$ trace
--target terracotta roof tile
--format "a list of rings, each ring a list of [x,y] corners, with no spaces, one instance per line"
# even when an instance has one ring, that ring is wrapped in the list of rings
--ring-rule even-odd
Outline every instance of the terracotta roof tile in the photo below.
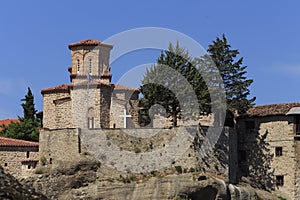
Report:
[[[38,142],[34,142],[22,140],[14,139],[10,138],[0,137],[0,146],[8,146],[25,147],[38,147],[39,145],[39,143]]]
[[[0,126],[3,125],[7,126],[8,125],[13,122],[16,123],[20,122],[19,121],[19,119],[15,118],[7,118],[9,119],[0,120]]]
[[[275,104],[265,105],[259,106],[255,106],[249,109],[246,114],[245,116],[253,117],[256,116],[260,117],[274,115],[285,115],[291,108],[296,107],[300,107],[300,103],[299,102],[297,103],[293,103]]]
[[[68,92],[68,90],[71,85],[72,84],[63,84],[49,88],[43,89],[41,92],[42,94],[54,92]]]
[[[99,45],[112,47],[112,45],[104,43],[98,40],[88,39],[86,40],[84,40],[71,44],[68,45],[69,49],[72,49],[73,47],[84,46],[97,46]]]
[[[119,84],[111,84],[114,85],[115,90],[122,90],[135,91],[139,91],[139,89],[135,88],[130,88],[130,87]]]

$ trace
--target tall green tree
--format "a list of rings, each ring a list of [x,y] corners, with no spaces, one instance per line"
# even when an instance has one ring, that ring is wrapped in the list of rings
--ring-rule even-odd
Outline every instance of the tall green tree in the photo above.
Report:
[[[253,81],[252,79],[247,79],[246,75],[247,71],[246,70],[247,66],[242,65],[243,61],[243,57],[237,58],[240,52],[236,49],[231,49],[231,47],[228,43],[226,38],[223,33],[222,38],[217,37],[215,41],[208,47],[208,51],[209,55],[214,62],[219,71],[224,83],[224,87],[226,94],[227,106],[228,110],[232,112],[245,113],[248,109],[254,105],[255,97],[249,98],[250,92],[249,88]]]
[[[24,114],[23,118],[26,119],[30,119],[34,120],[36,117],[37,110],[35,110],[34,97],[30,88],[28,86],[28,90],[26,96],[25,94],[25,98],[21,99],[22,102],[25,102],[21,104],[21,105],[23,109],[23,114]]]
[[[25,140],[34,141],[38,141],[39,139],[39,132],[40,124],[39,120],[36,116],[37,111],[35,110],[34,101],[34,97],[32,93],[30,88],[29,87],[27,93],[24,98],[20,100],[24,102],[20,105],[23,107],[23,117],[18,117],[20,122],[16,123],[12,123],[7,126],[2,126],[2,130],[0,131],[0,135],[6,137]]]
[[[196,98],[199,108],[194,110],[184,111],[189,112],[189,116],[195,116],[200,114],[199,111],[203,114],[207,114],[210,112],[210,108],[209,104],[210,98],[206,85],[200,73],[197,68],[195,60],[189,56],[188,51],[180,47],[178,42],[175,47],[170,43],[168,50],[163,51],[159,57],[155,66],[154,66],[147,71],[142,82],[143,86],[139,89],[143,95],[141,103],[145,110],[156,104],[159,104],[165,108],[168,117],[172,116],[173,127],[177,126],[177,119],[181,118],[182,107],[183,107],[192,103],[191,96],[187,93],[192,92],[186,86],[187,82],[192,87],[192,91],[196,95]],[[191,113],[193,112],[199,112],[197,113]]]

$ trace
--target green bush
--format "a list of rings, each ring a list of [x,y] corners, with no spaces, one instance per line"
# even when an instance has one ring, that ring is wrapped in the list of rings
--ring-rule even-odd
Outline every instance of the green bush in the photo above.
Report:
[[[135,146],[133,150],[135,153],[140,153],[141,151],[139,147]]]
[[[180,166],[175,166],[176,171],[181,174],[182,172],[182,167]]]
[[[47,160],[45,156],[41,156],[40,160],[43,166],[44,165],[47,163]]]
[[[196,171],[192,166],[189,171],[190,172],[195,172]]]
[[[154,177],[156,177],[158,173],[157,171],[151,171],[151,175]]]

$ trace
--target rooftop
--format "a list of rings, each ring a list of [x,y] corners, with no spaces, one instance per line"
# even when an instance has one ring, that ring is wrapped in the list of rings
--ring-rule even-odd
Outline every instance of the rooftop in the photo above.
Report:
[[[38,147],[39,145],[39,143],[38,142],[34,142],[22,140],[14,139],[10,138],[0,137],[0,146],[8,146],[13,147],[11,146],[16,147]]]
[[[68,92],[70,87],[82,86],[86,86],[88,84],[91,86],[99,85],[112,86],[116,89],[114,90],[129,91],[140,91],[136,88],[132,88],[119,84],[110,84],[103,82],[102,82],[98,80],[94,80],[91,82],[87,81],[89,80],[85,80],[80,83],[76,84],[63,84],[49,88],[44,89],[40,92],[43,94],[50,93]]]
[[[119,84],[113,84],[116,91],[117,90],[123,90],[134,91],[138,91],[140,90],[136,88],[132,88]]]
[[[296,107],[300,107],[300,103],[298,102],[294,102],[296,103],[290,103],[276,104],[272,104],[259,106],[255,106],[251,108],[247,111],[246,116],[253,117],[260,117],[276,115],[285,115],[289,112],[291,108]]]
[[[74,43],[68,45],[69,49],[72,49],[73,47],[86,46],[99,46],[97,45],[106,46],[112,47],[112,45],[104,43],[98,40],[88,39],[86,40],[84,40]]]
[[[19,122],[19,119],[15,118],[7,118],[9,119],[0,120],[0,126],[3,125],[7,126],[8,125],[13,122],[15,123]]]

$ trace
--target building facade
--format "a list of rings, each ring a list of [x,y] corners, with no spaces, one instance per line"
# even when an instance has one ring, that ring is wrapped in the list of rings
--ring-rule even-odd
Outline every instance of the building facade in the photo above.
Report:
[[[134,115],[135,110],[131,108],[130,100],[133,101],[138,99],[139,90],[118,84],[111,84],[111,78],[109,62],[110,52],[113,46],[96,40],[85,40],[69,45],[72,57],[72,66],[69,68],[71,84],[64,84],[42,90],[42,94],[44,99],[43,128],[48,129],[75,128],[123,128],[130,125],[132,119],[128,119],[130,115]],[[131,110],[131,114],[127,112]]]
[[[248,110],[246,114],[237,118],[238,146],[239,168],[238,177],[248,177],[260,187],[275,191],[275,193],[289,199],[300,199],[299,192],[299,156],[300,151],[299,144],[299,127],[299,112],[292,112],[296,108],[300,107],[300,103],[290,103],[286,104],[276,104],[260,106],[256,106]]]
[[[39,160],[39,144],[40,143],[21,140],[14,139],[10,138],[0,137],[0,165],[8,172],[18,178],[25,178],[29,176],[35,168]]]

